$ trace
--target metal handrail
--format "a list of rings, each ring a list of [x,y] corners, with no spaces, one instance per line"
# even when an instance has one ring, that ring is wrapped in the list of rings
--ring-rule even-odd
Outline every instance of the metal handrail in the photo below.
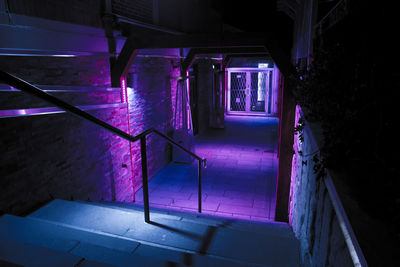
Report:
[[[145,221],[150,222],[148,190],[148,174],[147,163],[146,140],[146,136],[152,133],[154,133],[163,138],[171,144],[179,148],[198,160],[198,211],[200,214],[202,210],[201,203],[202,196],[201,195],[201,171],[202,167],[206,167],[206,158],[205,160],[179,144],[169,137],[153,128],[150,128],[137,135],[133,136],[107,123],[72,105],[43,91],[39,88],[15,76],[4,71],[0,70],[0,80],[13,87],[22,91],[30,94],[54,105],[80,118],[90,122],[128,141],[133,142],[140,140],[141,146],[141,159],[142,171],[143,191],[144,213]]]
[[[341,203],[340,198],[335,188],[334,184],[330,175],[327,175],[324,180],[331,202],[339,223],[339,225],[342,231],[344,238],[346,244],[351,258],[353,262],[355,267],[369,267],[366,260],[352,228],[345,211],[343,206]]]
[[[327,169],[327,174],[323,180],[331,203],[336,216],[346,244],[350,256],[355,267],[368,267],[368,265],[351,225],[339,196],[336,190],[332,177],[331,172]],[[304,130],[308,133],[306,134],[311,137],[310,140],[312,143],[311,147],[320,147],[320,141],[316,137],[312,128],[316,129],[310,126],[310,123],[306,123]],[[301,108],[298,105],[300,116],[304,118],[304,114]],[[308,156],[312,156],[314,152],[308,154]]]

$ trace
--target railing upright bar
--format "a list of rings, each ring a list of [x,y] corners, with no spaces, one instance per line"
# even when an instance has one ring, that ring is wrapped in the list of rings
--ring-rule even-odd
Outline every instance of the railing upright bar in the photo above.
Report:
[[[150,222],[149,200],[148,185],[148,175],[147,162],[146,141],[146,137],[145,135],[140,138],[141,155],[142,175],[142,184],[143,194],[144,212],[145,222]]]
[[[151,131],[156,134],[162,137],[168,141],[171,144],[179,148],[195,158],[201,161],[203,160],[203,159],[189,150],[184,147],[180,145],[172,139],[167,136],[164,134],[154,129]]]
[[[202,160],[198,160],[198,212],[201,213],[202,211],[202,165],[203,161]]]

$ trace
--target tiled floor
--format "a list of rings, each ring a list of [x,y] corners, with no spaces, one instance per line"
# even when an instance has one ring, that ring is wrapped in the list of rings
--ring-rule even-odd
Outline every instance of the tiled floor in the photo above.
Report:
[[[195,138],[193,148],[197,155],[207,158],[207,168],[203,170],[202,195],[203,213],[226,217],[235,217],[253,220],[274,220],[277,168],[278,118],[226,116],[226,129],[215,129]],[[192,165],[174,164],[169,165],[149,181],[150,207],[173,209],[196,212],[197,208],[197,159]],[[137,203],[142,204],[142,192],[140,189],[136,194]]]

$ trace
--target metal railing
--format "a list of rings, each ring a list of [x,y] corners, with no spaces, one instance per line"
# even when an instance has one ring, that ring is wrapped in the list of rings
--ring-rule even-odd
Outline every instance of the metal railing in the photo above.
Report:
[[[355,267],[368,267],[368,265],[348,218],[341,200],[332,179],[332,175],[330,170],[328,169],[325,176],[322,180],[326,188],[326,191],[330,200],[334,214],[335,214],[340,228],[344,238],[344,242],[346,243],[349,255]],[[310,142],[312,147],[317,148],[314,152],[302,156],[303,160],[305,156],[311,156],[316,154],[321,146],[320,140],[316,138],[315,132],[317,132],[317,128],[311,127],[309,122],[306,122],[303,132],[304,135],[308,136]],[[304,114],[300,106],[296,106],[296,121],[298,121],[298,118],[304,118]]]
[[[369,267],[366,260],[352,228],[338,194],[335,188],[334,184],[330,175],[327,175],[324,180],[327,191],[330,198],[331,202],[339,223],[340,228],[343,234],[344,238],[346,244],[351,258],[355,267]]]
[[[206,167],[206,158],[205,160],[179,144],[169,137],[153,128],[150,128],[135,136],[133,136],[99,119],[80,109],[60,99],[48,94],[37,87],[15,76],[1,70],[0,71],[0,80],[9,85],[15,88],[39,98],[56,106],[76,116],[92,123],[130,142],[135,142],[140,140],[141,154],[141,160],[143,188],[144,216],[146,222],[150,222],[149,200],[148,185],[147,151],[146,147],[146,136],[153,133],[163,138],[171,144],[186,152],[191,156],[198,160],[198,212],[201,213],[202,209],[202,189],[201,185],[202,173],[202,167]]]

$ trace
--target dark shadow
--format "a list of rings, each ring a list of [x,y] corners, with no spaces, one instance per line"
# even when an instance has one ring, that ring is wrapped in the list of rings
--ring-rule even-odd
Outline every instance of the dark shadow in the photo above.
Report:
[[[217,227],[213,226],[209,226],[207,229],[207,231],[198,250],[198,253],[203,255],[206,254],[207,251],[210,245],[214,235],[217,229]]]
[[[152,221],[151,221],[148,223],[158,227],[171,231],[176,233],[181,234],[188,237],[192,239],[201,240],[202,240],[202,236],[200,235],[195,234],[190,232],[185,231],[175,228],[162,224]]]

